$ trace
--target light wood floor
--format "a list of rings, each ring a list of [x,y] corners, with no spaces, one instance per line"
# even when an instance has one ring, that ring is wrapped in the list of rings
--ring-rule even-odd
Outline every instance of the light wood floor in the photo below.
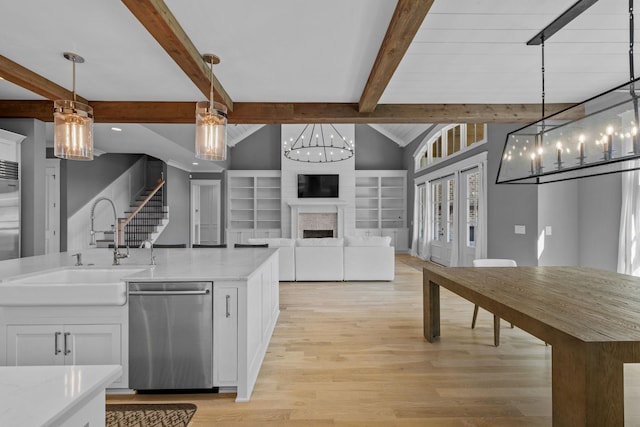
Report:
[[[500,348],[493,347],[491,315],[481,310],[475,331],[469,328],[474,305],[445,290],[441,291],[441,340],[433,344],[427,343],[422,334],[422,272],[404,262],[417,266],[418,260],[400,254],[396,260],[396,279],[392,282],[363,282],[281,283],[281,314],[250,402],[234,403],[234,394],[108,396],[108,402],[193,402],[199,407],[189,426],[432,426],[455,427],[551,426],[551,348],[536,338],[503,322]],[[625,372],[625,402],[628,426],[640,426],[640,370],[631,365]]]

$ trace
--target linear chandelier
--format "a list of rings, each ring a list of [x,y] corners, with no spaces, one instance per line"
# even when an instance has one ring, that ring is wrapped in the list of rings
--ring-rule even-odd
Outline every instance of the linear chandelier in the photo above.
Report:
[[[630,81],[550,116],[544,115],[544,41],[552,34],[576,16],[576,9],[582,11],[596,1],[585,0],[577,3],[527,43],[540,44],[542,48],[542,119],[508,134],[504,146],[496,183],[539,184],[621,172],[639,169],[640,147],[638,141],[639,121],[639,101],[640,95],[636,89],[640,79],[635,79],[633,69],[633,0],[629,0],[629,24],[630,28],[629,55]],[[553,24],[553,33],[549,30]]]
[[[73,100],[54,100],[54,155],[59,158],[75,160],[93,160],[93,108],[86,104],[77,101],[75,84],[76,80],[76,74],[75,69],[77,63],[83,63],[84,59],[80,56],[74,53],[68,52],[64,52],[62,56],[73,63]]]
[[[203,58],[210,66],[210,97],[208,101],[201,101],[196,104],[196,125],[195,148],[195,157],[200,159],[212,161],[222,161],[226,159],[227,121],[227,107],[221,103],[214,102],[213,79],[213,65],[219,63],[220,59],[216,55],[210,54],[204,54]]]
[[[342,161],[353,157],[355,149],[353,140],[348,140],[337,130],[333,124],[306,124],[296,139],[292,138],[283,141],[284,156],[291,160],[310,163],[326,163]]]

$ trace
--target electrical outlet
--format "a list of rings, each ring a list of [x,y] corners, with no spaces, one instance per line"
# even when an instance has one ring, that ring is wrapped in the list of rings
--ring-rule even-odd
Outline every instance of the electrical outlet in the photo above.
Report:
[[[517,234],[526,234],[526,226],[524,225],[515,225],[514,229],[514,233]]]

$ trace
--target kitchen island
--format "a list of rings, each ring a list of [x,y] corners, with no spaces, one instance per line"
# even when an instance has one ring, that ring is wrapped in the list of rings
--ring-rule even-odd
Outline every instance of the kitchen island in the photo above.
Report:
[[[116,365],[92,366],[38,366],[0,367],[0,425],[5,426],[105,426],[105,387],[121,374],[121,367]]]
[[[112,384],[112,388],[128,388],[129,324],[127,292],[121,281],[114,292],[124,294],[104,303],[88,300],[91,304],[83,304],[81,298],[69,297],[79,290],[85,293],[92,284],[52,284],[46,298],[38,298],[39,292],[29,292],[35,286],[33,277],[47,277],[48,271],[61,277],[60,271],[97,269],[101,272],[122,269],[124,282],[185,282],[208,281],[213,283],[213,385],[224,390],[237,390],[237,401],[248,401],[250,397],[279,314],[279,293],[277,249],[260,248],[231,249],[154,249],[155,265],[150,265],[150,249],[131,249],[129,257],[122,260],[120,266],[111,266],[113,251],[106,249],[90,249],[82,252],[82,266],[74,266],[76,258],[67,253],[30,257],[0,262],[0,354],[0,366],[38,365],[93,365],[118,364],[123,366],[123,375]]]

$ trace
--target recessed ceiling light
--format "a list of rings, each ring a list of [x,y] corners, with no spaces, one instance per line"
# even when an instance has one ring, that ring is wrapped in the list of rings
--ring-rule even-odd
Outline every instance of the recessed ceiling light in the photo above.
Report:
[[[192,165],[197,165],[200,163],[196,162],[192,162]]]
[[[120,132],[123,130],[120,128],[116,127],[112,127],[111,130],[116,132]]]

